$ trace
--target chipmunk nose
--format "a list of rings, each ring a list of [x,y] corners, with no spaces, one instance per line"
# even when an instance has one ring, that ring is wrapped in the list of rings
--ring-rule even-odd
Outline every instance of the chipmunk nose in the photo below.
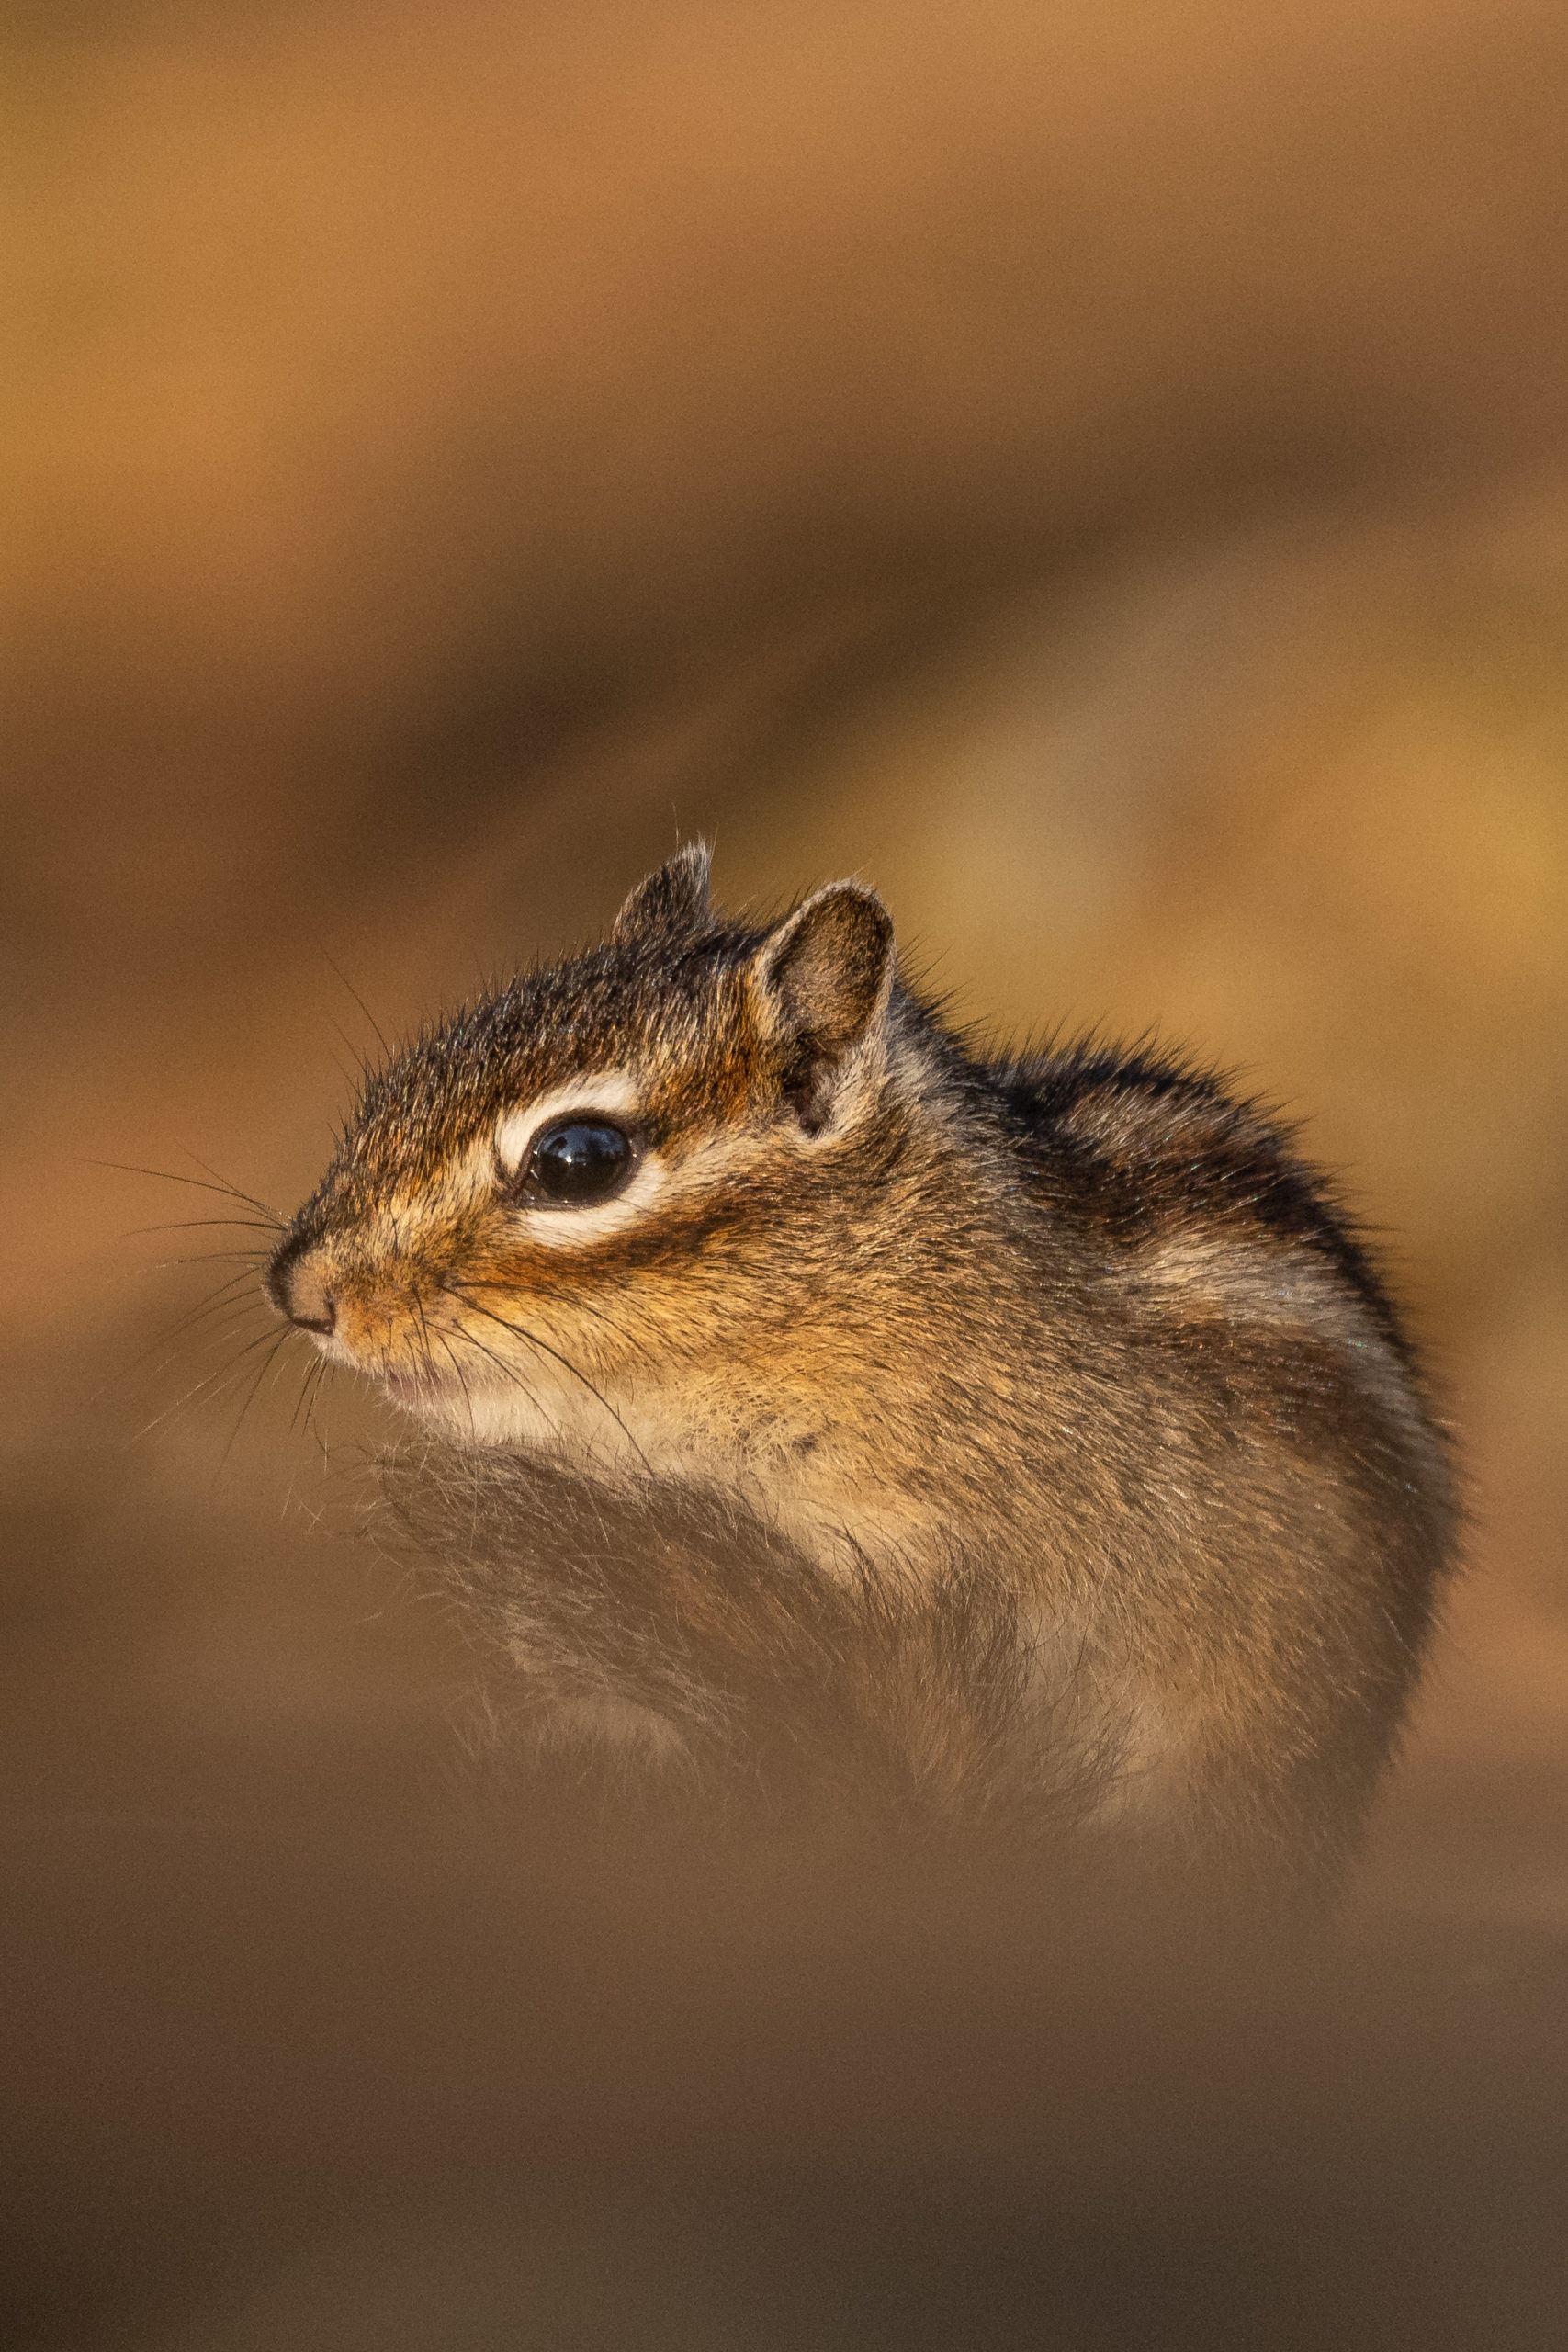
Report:
[[[333,1329],[336,1317],[335,1302],[326,1287],[323,1272],[308,1238],[298,1237],[285,1243],[273,1258],[266,1278],[266,1289],[275,1306],[296,1326],[325,1335]]]

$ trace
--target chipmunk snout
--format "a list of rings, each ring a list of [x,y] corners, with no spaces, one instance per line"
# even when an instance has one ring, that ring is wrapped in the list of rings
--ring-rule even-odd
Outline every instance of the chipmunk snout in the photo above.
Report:
[[[266,1278],[266,1289],[275,1306],[296,1326],[321,1334],[331,1333],[337,1316],[334,1299],[326,1288],[323,1271],[307,1238],[299,1236],[284,1244],[273,1258]]]

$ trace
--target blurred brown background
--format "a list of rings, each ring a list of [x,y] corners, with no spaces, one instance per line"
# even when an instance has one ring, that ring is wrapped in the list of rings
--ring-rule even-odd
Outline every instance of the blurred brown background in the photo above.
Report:
[[[162,1336],[231,1268],[164,1262],[252,1237],[132,1231],[226,1204],[100,1162],[223,1177],[287,1211],[318,1174],[350,1051],[595,926],[680,834],[709,833],[725,898],[776,899],[844,871],[883,889],[909,953],[984,1030],[1159,1027],[1290,1107],[1383,1239],[1458,1432],[1472,1490],[1471,1561],[1355,1898],[1359,1934],[1449,1938],[1506,1984],[1517,1952],[1568,1949],[1568,19],[1533,0],[1010,7],[604,5],[305,9],[257,0],[237,7],[17,7],[6,31],[12,345],[4,432],[6,1545],[0,1774],[20,1942],[17,2267],[36,2341],[213,2343],[661,2342],[626,2242],[604,2260],[595,2192],[533,2224],[556,2315],[452,2317],[469,2258],[437,2231],[431,2327],[317,2282],[225,2334],[218,2286],[274,2260],[237,2217],[322,2155],[341,2109],[282,2097],[256,2004],[331,2047],[363,1905],[402,1922],[477,1900],[502,1953],[509,1825],[475,1829],[455,1757],[479,1739],[483,1666],[345,1532],[342,1484],[293,1416],[301,1362],[286,1351],[245,1410],[259,1308]],[[882,2342],[824,2304],[772,2334],[726,2301],[669,2318],[670,2342]],[[1084,2320],[1073,2343],[1224,2342],[1222,2303],[1190,2338],[1151,2319]],[[463,2098],[435,2064],[409,2144],[465,2133]],[[571,2297],[608,2261],[638,2318],[583,2319]],[[145,2250],[201,2177],[220,2185],[162,2267]],[[420,1948],[400,1991],[417,2041],[444,1964]],[[378,1424],[340,1390],[320,1417],[340,1456]],[[194,1936],[224,2025],[178,1975]],[[1495,2303],[1453,2342],[1516,2341]],[[279,1975],[239,1979],[276,1933]]]

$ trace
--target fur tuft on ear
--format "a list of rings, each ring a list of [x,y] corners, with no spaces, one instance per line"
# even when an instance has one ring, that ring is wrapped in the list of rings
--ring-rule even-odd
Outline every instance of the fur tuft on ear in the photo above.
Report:
[[[708,886],[711,854],[706,843],[699,840],[687,844],[631,890],[614,923],[611,937],[621,944],[641,940],[679,942],[702,931],[709,917]]]
[[[785,1092],[808,1132],[816,1133],[830,1120],[840,1069],[886,1011],[893,979],[893,927],[886,910],[873,891],[841,881],[818,891],[772,933],[755,956],[753,981],[767,1024],[787,1048]]]

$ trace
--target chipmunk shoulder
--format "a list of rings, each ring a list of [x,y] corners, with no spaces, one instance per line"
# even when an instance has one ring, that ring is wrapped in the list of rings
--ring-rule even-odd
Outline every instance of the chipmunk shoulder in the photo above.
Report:
[[[690,847],[633,890],[604,943],[513,983],[406,1047],[369,1080],[337,1156],[272,1260],[270,1295],[332,1362],[362,1373],[459,1448],[557,1462],[621,1492],[720,1488],[779,1532],[823,1578],[884,1572],[906,1592],[937,1583],[961,1554],[1006,1584],[1035,1679],[1076,1678],[1122,1753],[1122,1800],[1150,1814],[1301,1804],[1350,1813],[1363,1801],[1403,1711],[1453,1544],[1447,1454],[1388,1296],[1344,1216],[1280,1129],[1211,1078],[1155,1055],[1085,1048],[1010,1061],[979,1059],[897,971],[890,917],[871,890],[839,882],[771,924],[735,922],[710,905],[706,853]]]

